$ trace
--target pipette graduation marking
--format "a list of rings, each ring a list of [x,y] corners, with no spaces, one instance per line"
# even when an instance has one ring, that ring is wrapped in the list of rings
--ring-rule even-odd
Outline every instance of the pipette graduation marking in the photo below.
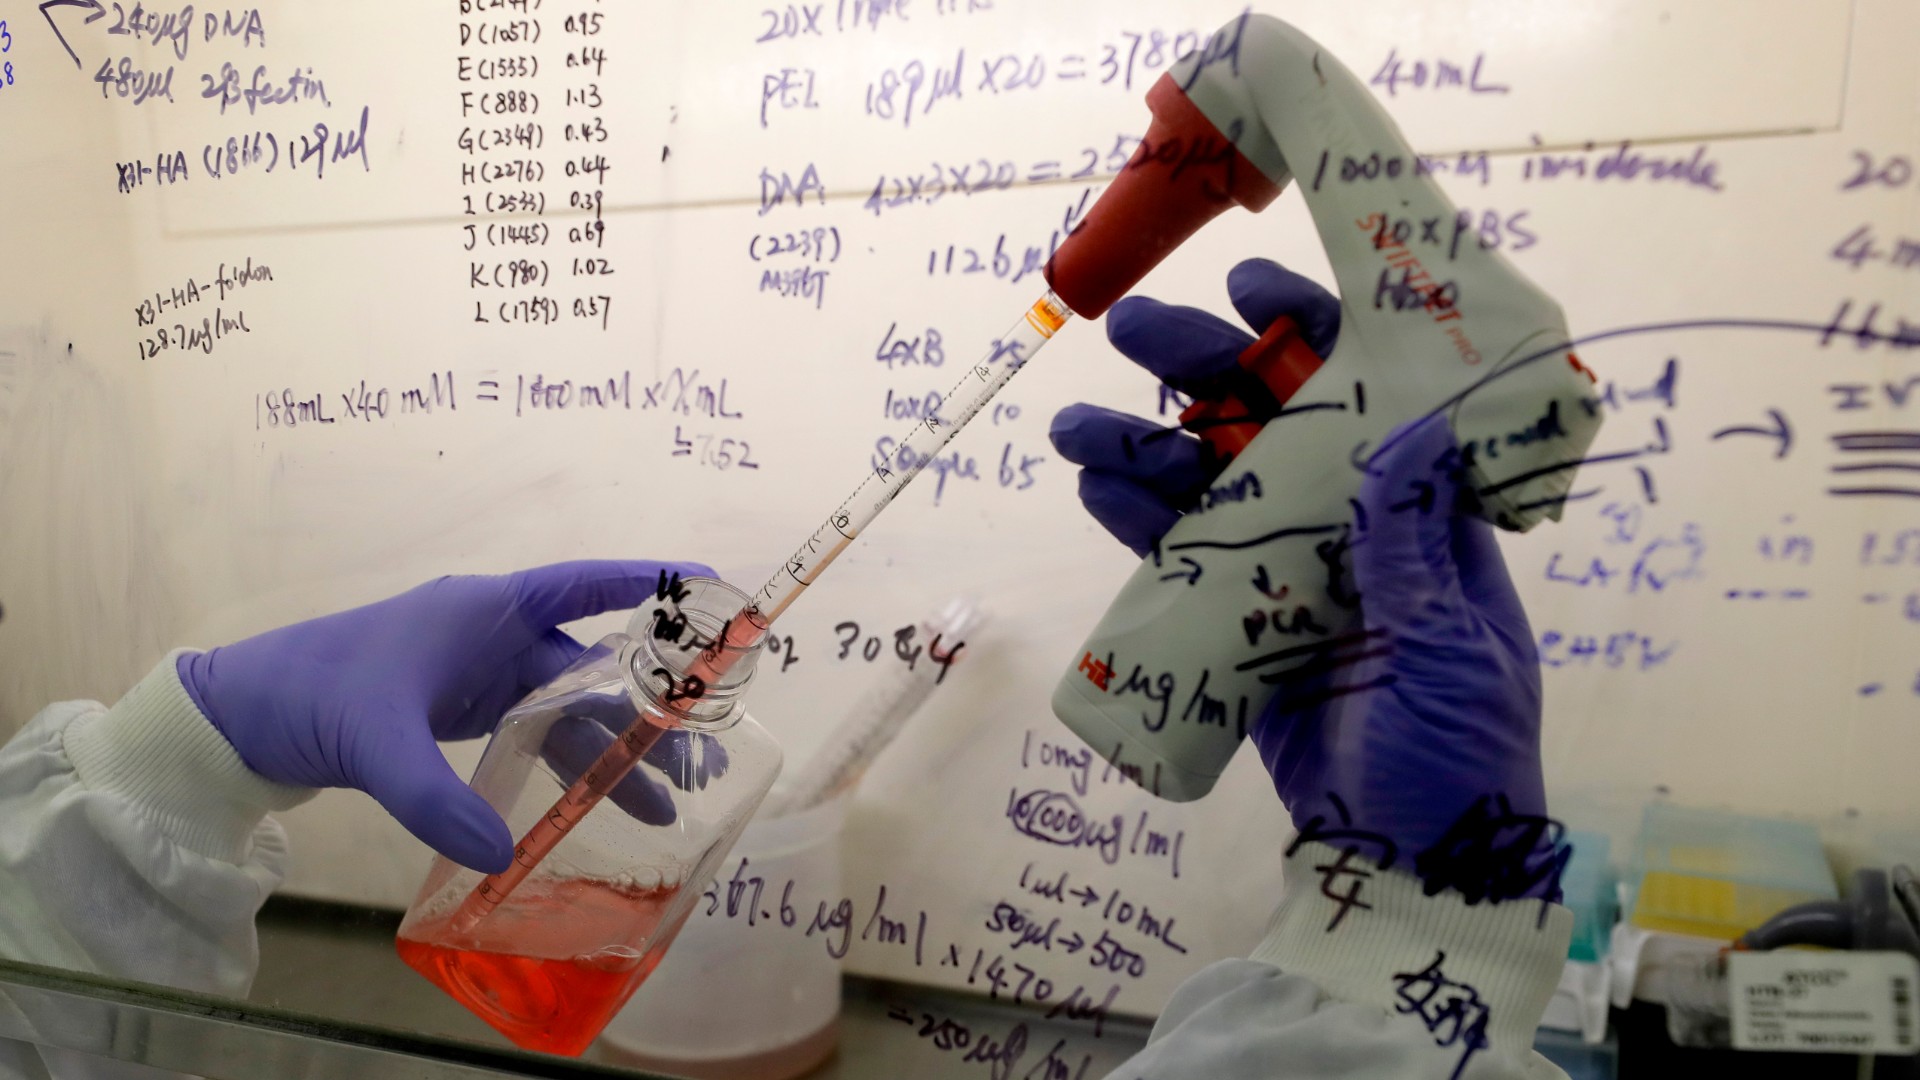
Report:
[[[950,418],[930,416],[901,439],[887,463],[872,470],[756,594],[750,606],[725,626],[710,649],[702,650],[692,677],[713,687],[733,662],[759,641],[771,624],[879,514],[1070,318],[1071,310],[1049,289],[979,363],[963,375],[942,402],[965,401],[958,414]],[[548,855],[574,825],[627,775],[665,731],[641,715],[612,743],[516,845],[510,867],[479,882],[450,921],[450,930],[465,934],[496,908]]]
[[[953,417],[929,416],[901,439],[887,464],[876,467],[773,575],[755,596],[754,606],[770,624],[878,515],[1071,317],[1071,311],[1050,289],[1001,340],[995,342],[986,358],[968,370],[943,400],[942,410],[957,400],[965,403]]]

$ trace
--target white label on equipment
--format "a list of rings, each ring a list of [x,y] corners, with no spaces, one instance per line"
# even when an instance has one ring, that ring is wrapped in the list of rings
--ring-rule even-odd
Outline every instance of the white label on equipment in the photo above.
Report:
[[[1913,1054],[1920,1049],[1920,1002],[1915,993],[1920,984],[1920,962],[1902,952],[1783,951],[1755,953],[1737,952],[1730,954],[1728,979],[1731,996],[1733,1046],[1738,1049],[1865,1054]]]

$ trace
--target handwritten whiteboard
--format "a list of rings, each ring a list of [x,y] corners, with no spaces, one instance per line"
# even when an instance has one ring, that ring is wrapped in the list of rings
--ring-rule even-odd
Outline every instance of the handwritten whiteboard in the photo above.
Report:
[[[229,9],[0,5],[0,151],[7,163],[0,252],[0,713],[8,731],[56,697],[114,698],[172,645],[208,645],[390,594],[430,577],[591,556],[697,557],[754,586],[1042,285],[1036,266],[1145,130],[1144,90],[1177,52],[1242,9],[1226,1],[832,0],[791,5],[353,0]],[[1270,3],[1372,81],[1485,244],[1499,246],[1564,303],[1610,420],[1565,523],[1506,543],[1546,659],[1548,783],[1564,804],[1667,786],[1679,800],[1820,817],[1846,809],[1912,826],[1911,763],[1920,747],[1920,434],[1913,366],[1920,291],[1914,8],[1898,2],[1397,2],[1360,5]],[[797,761],[812,753],[850,700],[914,646],[896,633],[964,593],[993,613],[933,703],[870,776],[851,818],[844,897],[802,897],[792,922],[736,911],[758,933],[816,933],[861,971],[1085,1009],[1149,1013],[1194,969],[1251,947],[1277,894],[1287,818],[1250,754],[1203,803],[1163,804],[1110,777],[1047,714],[1051,684],[1133,563],[1078,510],[1072,473],[1045,441],[1050,415],[1077,399],[1155,414],[1157,387],[1107,347],[1099,326],[1074,324],[782,621],[791,646],[764,666],[751,706]],[[427,852],[356,792],[330,792],[285,817],[295,845],[292,892],[400,906],[417,887]],[[1224,272],[1254,254],[1333,280],[1296,193],[1259,215],[1226,217],[1166,262],[1141,291],[1225,312]],[[1008,808],[1033,791],[1056,793],[1090,823],[1071,845],[1021,832]]]

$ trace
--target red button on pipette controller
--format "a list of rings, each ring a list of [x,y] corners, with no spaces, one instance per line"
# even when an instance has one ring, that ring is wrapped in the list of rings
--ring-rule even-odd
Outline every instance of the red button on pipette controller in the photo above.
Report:
[[[1304,340],[1290,316],[1277,319],[1258,339],[1241,352],[1237,360],[1239,377],[1230,380],[1231,390],[1223,397],[1198,400],[1180,413],[1181,425],[1207,442],[1222,465],[1230,461],[1248,446],[1267,421],[1278,415],[1286,403],[1325,362]]]

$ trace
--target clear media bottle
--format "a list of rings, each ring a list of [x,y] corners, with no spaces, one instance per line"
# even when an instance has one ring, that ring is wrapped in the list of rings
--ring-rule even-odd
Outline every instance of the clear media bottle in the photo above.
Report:
[[[782,754],[773,739],[744,712],[743,699],[767,631],[746,613],[748,597],[718,580],[693,579],[664,586],[655,604],[636,613],[626,633],[605,637],[552,682],[530,694],[502,718],[472,780],[472,787],[500,813],[519,842],[509,870],[488,876],[438,857],[399,930],[397,948],[404,961],[522,1048],[569,1055],[580,1054],[655,967],[779,773]]]

